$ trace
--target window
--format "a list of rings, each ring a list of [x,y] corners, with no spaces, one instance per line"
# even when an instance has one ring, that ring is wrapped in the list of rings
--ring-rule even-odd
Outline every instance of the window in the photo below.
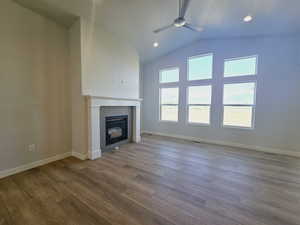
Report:
[[[213,64],[213,56],[212,54],[209,54],[205,55],[192,57],[188,59],[188,80],[190,81],[197,80],[210,79],[212,78]]]
[[[189,86],[187,89],[187,95],[188,99],[187,106],[187,119],[188,123],[195,124],[210,124],[211,104],[212,87],[211,85],[212,81],[213,67],[213,54],[207,54],[191,57],[188,60],[188,78]]]
[[[188,88],[188,122],[191,123],[210,124],[210,118],[211,98],[211,87],[210,85],[208,86],[192,86]]]
[[[170,69],[165,69],[160,71],[160,83],[169,83],[178,82],[179,80],[179,68],[168,68]]]
[[[225,60],[224,67],[224,79],[223,102],[223,126],[247,128],[254,128],[255,106],[256,98],[257,62],[258,56],[250,56],[247,57]]]
[[[186,94],[186,107],[181,111],[185,113],[186,124],[199,125],[210,125],[212,120],[211,116],[220,116],[211,114],[214,111],[222,113],[222,123],[223,127],[240,128],[254,128],[255,120],[256,94],[258,71],[258,56],[249,56],[224,60],[224,71],[223,76],[218,78],[213,76],[213,54],[204,54],[206,55],[195,56],[188,58],[187,67],[187,80],[181,83],[181,87],[187,90],[182,94]],[[159,71],[159,103],[159,120],[164,121],[179,122],[179,93],[179,68],[167,68]],[[213,107],[216,104],[217,109],[221,108],[222,110],[214,110]],[[217,93],[211,93],[214,89]],[[213,98],[213,94],[218,95]],[[213,99],[216,99],[213,105]],[[223,96],[222,93],[222,85],[223,87]]]
[[[179,82],[179,68],[169,68],[161,70],[160,69],[159,76],[159,82],[160,90],[159,94],[160,102],[160,109],[159,116],[160,121],[171,121],[176,122],[178,121],[179,95],[179,89],[176,83]]]
[[[250,57],[239,58],[235,59],[225,60],[224,71],[224,77],[247,76],[245,75],[256,75],[257,71],[257,56],[252,56]]]
[[[224,93],[223,100],[224,108],[223,125],[225,126],[242,127],[249,128],[253,127],[253,118],[255,107],[255,88],[256,84],[253,82],[249,83],[224,84]]]
[[[177,87],[175,88],[161,88],[160,91],[160,120],[163,121],[172,121],[177,122],[178,120],[178,113],[179,93],[179,88]]]

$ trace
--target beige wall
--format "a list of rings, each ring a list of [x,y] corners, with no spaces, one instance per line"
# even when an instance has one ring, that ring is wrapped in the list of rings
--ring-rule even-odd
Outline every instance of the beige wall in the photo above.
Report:
[[[72,151],[81,154],[85,155],[87,151],[87,119],[86,108],[84,98],[82,95],[81,87],[82,73],[82,61],[81,24],[79,19],[71,28],[69,32],[70,42],[69,41],[70,47],[70,73],[72,105]]]
[[[87,126],[87,110],[83,95],[92,95],[127,98],[139,98],[139,60],[137,52],[128,45],[97,25],[77,22],[68,30],[50,20],[39,15],[30,10],[26,9],[10,0],[2,0],[0,4],[0,25],[1,29],[0,42],[0,172],[11,169],[54,156],[70,152],[80,153],[76,156],[84,156],[87,152],[88,145]],[[36,144],[36,151],[29,151],[29,145]]]
[[[70,92],[67,87],[68,77],[68,31],[47,19],[8,0],[1,0],[0,7],[0,25],[1,29],[0,42],[0,171],[8,169],[67,152],[71,151],[70,110],[68,97]],[[35,152],[29,152],[27,146],[31,144],[36,144],[37,148]]]

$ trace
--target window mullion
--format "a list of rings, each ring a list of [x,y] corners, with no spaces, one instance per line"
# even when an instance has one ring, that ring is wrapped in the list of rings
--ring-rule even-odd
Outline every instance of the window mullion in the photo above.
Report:
[[[190,106],[211,106],[211,104],[187,104]]]
[[[256,105],[253,104],[223,104],[223,106],[227,106],[238,107],[252,107]]]

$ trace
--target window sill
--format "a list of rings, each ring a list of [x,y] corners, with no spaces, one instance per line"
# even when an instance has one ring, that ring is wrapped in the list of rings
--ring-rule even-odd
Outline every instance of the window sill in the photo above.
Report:
[[[178,124],[178,121],[164,120],[159,120],[158,123],[165,123],[174,124]]]
[[[226,125],[222,125],[222,128],[226,128],[240,130],[252,131],[256,129],[253,127],[248,127],[234,126]]]
[[[186,122],[186,125],[196,127],[210,127],[210,124],[202,123],[190,122]]]

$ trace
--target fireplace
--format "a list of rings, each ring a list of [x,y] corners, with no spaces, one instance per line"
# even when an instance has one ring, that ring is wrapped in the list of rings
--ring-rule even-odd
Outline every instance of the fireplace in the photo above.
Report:
[[[125,115],[128,115],[128,124],[129,128],[128,135],[128,140],[122,141],[120,143],[127,142],[131,142],[138,143],[141,141],[140,130],[140,115],[141,99],[136,99],[114,98],[108,97],[90,96],[86,96],[86,99],[88,111],[88,158],[92,160],[96,159],[101,157],[103,151],[105,151],[106,143],[106,117]],[[107,107],[131,107],[131,113],[123,113],[126,111],[119,111],[115,113],[106,113],[104,109]],[[118,145],[119,143],[114,144],[107,147],[112,149],[114,145]]]
[[[123,115],[121,116],[114,116],[106,117],[105,120],[106,140],[106,146],[109,146],[128,139],[128,115]]]

